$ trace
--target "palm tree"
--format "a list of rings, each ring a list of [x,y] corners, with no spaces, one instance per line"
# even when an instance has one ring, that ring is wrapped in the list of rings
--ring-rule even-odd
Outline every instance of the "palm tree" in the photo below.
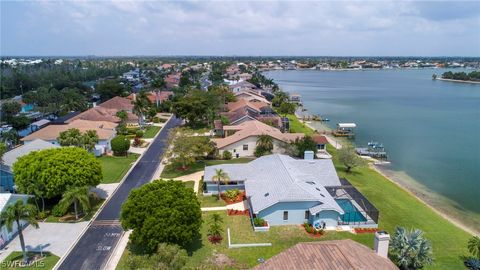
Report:
[[[28,260],[26,251],[24,238],[22,230],[21,221],[26,221],[35,228],[39,228],[38,223],[35,218],[37,213],[35,206],[26,203],[22,200],[17,200],[14,204],[10,204],[0,215],[0,223],[6,225],[9,232],[12,232],[14,222],[17,226],[19,238],[21,245],[23,257],[23,262],[27,263]]]
[[[62,208],[66,210],[67,210],[73,202],[74,208],[76,221],[79,217],[78,212],[78,205],[79,203],[83,210],[90,210],[89,193],[89,191],[88,187],[73,187],[75,188],[71,188],[65,192],[62,196],[62,198],[59,203],[61,207]]]
[[[82,144],[85,150],[86,149],[88,151],[92,151],[95,147],[99,140],[99,138],[96,131],[94,130],[87,130],[82,136]]]
[[[475,236],[470,239],[469,238],[468,244],[467,246],[469,251],[471,254],[479,259],[480,259],[480,237],[476,236]]]
[[[264,134],[263,134],[259,136],[256,143],[256,147],[260,153],[258,154],[262,155],[266,153],[270,153],[273,149],[273,140],[271,136]]]
[[[218,194],[217,200],[221,199],[220,198],[221,191],[220,190],[220,182],[224,182],[225,183],[229,181],[230,179],[230,178],[226,172],[222,169],[215,169],[215,174],[216,175],[212,176],[212,181],[217,182]]]
[[[148,109],[150,105],[150,102],[147,95],[144,91],[141,91],[135,98],[132,102],[134,106],[133,108],[133,112],[137,115],[139,119],[139,123],[140,127],[143,127],[144,116]]]
[[[430,242],[423,237],[423,232],[418,229],[408,231],[404,228],[397,226],[395,234],[392,239],[390,250],[394,260],[396,262],[400,269],[419,269],[433,262],[432,249]]]
[[[166,83],[165,82],[162,75],[160,75],[157,79],[153,81],[152,86],[155,87],[156,97],[156,107],[158,108],[160,103],[159,96],[160,95],[162,90],[165,86]]]
[[[60,133],[58,139],[57,139],[60,145],[63,146],[75,146],[80,147],[82,143],[82,136],[79,129],[73,128],[67,130]]]

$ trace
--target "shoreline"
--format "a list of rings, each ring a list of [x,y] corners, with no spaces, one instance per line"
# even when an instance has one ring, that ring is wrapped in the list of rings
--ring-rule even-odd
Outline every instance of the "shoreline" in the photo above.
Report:
[[[480,84],[480,81],[475,81],[459,80],[452,79],[438,78],[438,77],[435,79],[433,80],[437,80],[451,82],[463,83],[476,84]]]
[[[467,225],[462,221],[440,209],[436,208],[431,201],[434,198],[429,198],[428,194],[416,190],[414,186],[409,184],[405,183],[407,181],[398,181],[396,180],[381,169],[377,167],[379,165],[369,164],[369,168],[375,171],[381,175],[389,181],[393,183],[405,191],[409,194],[414,197],[423,204],[432,210],[437,214],[459,228],[470,234],[475,235],[479,235],[480,231]],[[320,132],[313,126],[309,123],[303,120],[295,112],[295,115],[299,121],[305,124],[309,128],[325,136],[330,144],[336,149],[340,149],[342,145],[342,141],[337,140],[328,135],[324,131]],[[417,185],[422,185],[416,181],[412,179]]]

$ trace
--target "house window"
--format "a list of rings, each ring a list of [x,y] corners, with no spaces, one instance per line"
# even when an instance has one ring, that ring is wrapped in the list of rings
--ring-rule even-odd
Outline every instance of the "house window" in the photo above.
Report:
[[[307,219],[308,221],[309,217],[309,211],[307,211],[309,210],[305,211],[305,219]]]
[[[283,214],[283,220],[286,221],[288,220],[288,211],[284,211]]]
[[[244,152],[245,151],[248,150],[248,144],[244,144],[243,147]]]

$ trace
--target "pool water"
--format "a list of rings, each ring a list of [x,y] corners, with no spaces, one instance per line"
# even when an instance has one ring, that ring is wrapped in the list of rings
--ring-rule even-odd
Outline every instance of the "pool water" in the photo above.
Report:
[[[358,210],[350,201],[349,199],[336,199],[337,204],[344,210],[345,214],[341,216],[341,220],[344,222],[364,222],[367,220]]]

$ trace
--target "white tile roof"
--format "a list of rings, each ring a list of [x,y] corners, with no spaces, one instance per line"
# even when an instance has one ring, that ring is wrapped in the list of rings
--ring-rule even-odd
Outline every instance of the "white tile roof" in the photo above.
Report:
[[[3,155],[3,163],[11,168],[13,165],[19,157],[23,156],[33,151],[37,151],[47,149],[60,147],[56,145],[54,145],[41,139],[36,139],[31,142],[11,150],[7,152]]]
[[[232,180],[245,180],[246,195],[250,197],[254,214],[279,202],[288,202],[311,201],[318,202],[322,210],[334,210],[340,213],[344,212],[323,186],[337,186],[341,185],[333,164],[330,159],[307,160],[295,159],[285,155],[275,154],[261,157],[247,164],[229,164],[210,166],[205,168],[205,174],[204,181],[210,182],[212,177],[215,173],[215,169],[222,169],[227,172]]]
[[[0,193],[0,213],[9,205],[21,199],[23,199],[26,201],[27,198],[30,197],[29,195],[21,194],[4,193]]]

